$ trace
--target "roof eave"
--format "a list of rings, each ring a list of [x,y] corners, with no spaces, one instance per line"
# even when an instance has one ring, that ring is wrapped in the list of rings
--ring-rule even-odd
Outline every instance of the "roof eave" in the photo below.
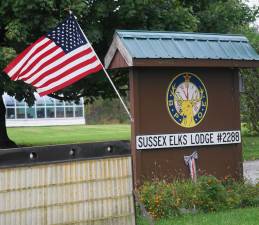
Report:
[[[132,57],[125,46],[124,45],[121,40],[117,33],[115,33],[114,36],[113,40],[106,55],[104,59],[105,68],[109,68],[112,61],[114,57],[117,50],[119,51],[126,63],[129,67],[133,66],[133,59]]]
[[[241,60],[211,59],[185,59],[187,58],[179,59],[154,59],[146,58],[142,59],[138,58],[134,58],[133,61],[133,65],[131,66],[140,67],[221,67],[242,68],[255,68],[259,67],[259,60]]]

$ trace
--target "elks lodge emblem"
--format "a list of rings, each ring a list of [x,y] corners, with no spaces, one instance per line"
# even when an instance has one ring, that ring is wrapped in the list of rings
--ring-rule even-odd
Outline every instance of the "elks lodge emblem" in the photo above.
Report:
[[[172,80],[168,88],[167,93],[167,107],[170,115],[173,120],[182,127],[189,128],[196,126],[201,122],[205,115],[207,110],[208,104],[208,97],[206,89],[204,85],[200,79],[194,74],[185,72],[178,75]]]

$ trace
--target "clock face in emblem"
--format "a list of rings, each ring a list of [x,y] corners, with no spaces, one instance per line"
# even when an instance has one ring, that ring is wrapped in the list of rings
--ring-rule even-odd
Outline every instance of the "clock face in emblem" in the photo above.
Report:
[[[208,97],[206,89],[204,85],[197,75],[190,73],[186,72],[176,76],[171,82],[168,88],[167,93],[167,105],[168,111],[172,119],[179,125],[186,128],[196,127],[202,120],[206,113],[208,105]]]

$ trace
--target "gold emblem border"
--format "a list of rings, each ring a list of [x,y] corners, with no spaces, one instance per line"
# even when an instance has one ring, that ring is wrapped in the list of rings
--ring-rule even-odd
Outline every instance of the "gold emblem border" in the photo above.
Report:
[[[166,101],[167,111],[169,114],[169,115],[174,122],[178,125],[184,128],[185,128],[189,129],[197,126],[202,122],[205,117],[208,110],[208,96],[207,89],[205,85],[202,81],[196,74],[189,72],[183,72],[177,75],[171,80],[167,89],[166,96]],[[184,75],[185,74],[189,74],[197,78],[202,84],[205,90],[207,98],[206,99],[206,109],[204,115],[201,120],[197,123],[196,122],[195,126],[189,127],[181,126],[183,125],[179,124],[171,114],[168,103],[168,95],[170,87],[173,81],[175,80],[182,75]]]

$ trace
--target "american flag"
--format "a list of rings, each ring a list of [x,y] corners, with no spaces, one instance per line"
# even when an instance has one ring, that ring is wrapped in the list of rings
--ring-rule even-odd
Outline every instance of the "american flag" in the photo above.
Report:
[[[32,44],[13,60],[4,70],[9,75],[12,80],[21,80],[35,87],[40,96],[43,96],[57,91],[69,85],[90,74],[97,72],[103,68],[102,64],[85,36],[84,35],[74,16],[70,15],[67,19],[52,30]]]
[[[195,160],[198,159],[198,155],[196,151],[192,153],[192,154],[188,156],[184,156],[184,159],[185,163],[189,168],[191,178],[195,183],[197,179],[197,173],[196,164]]]

